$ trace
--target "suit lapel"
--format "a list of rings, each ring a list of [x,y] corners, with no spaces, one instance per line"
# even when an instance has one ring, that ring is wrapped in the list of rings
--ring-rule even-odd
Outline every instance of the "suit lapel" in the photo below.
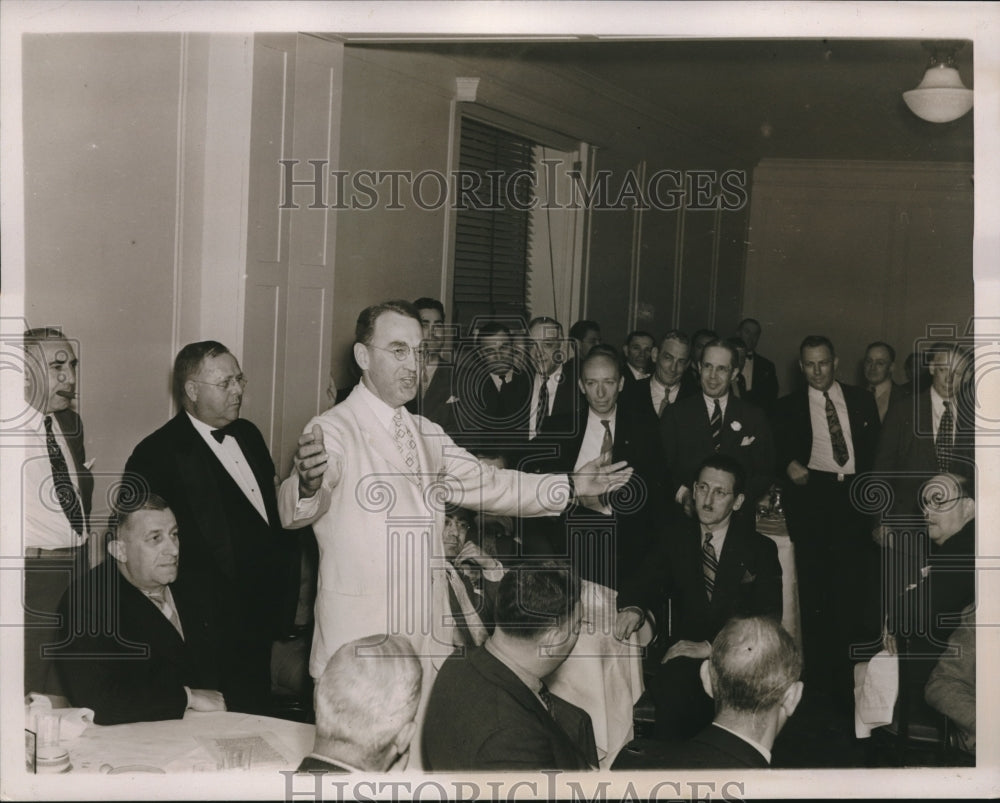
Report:
[[[245,504],[252,506],[190,422],[186,413],[182,411],[175,419],[177,446],[175,456],[180,477],[193,514],[199,521],[199,529],[212,547],[219,565],[230,579],[235,576],[235,565],[229,526],[224,507],[220,502],[221,493],[220,482],[228,481],[232,484]]]
[[[251,438],[249,428],[251,424],[240,419],[240,425],[234,428],[233,435],[253,474],[261,494],[261,498],[267,512],[267,518],[266,523],[271,524],[278,522],[276,507],[268,504],[272,497],[268,490],[274,488],[275,480],[273,465],[268,454],[261,455],[256,443]]]
[[[364,438],[371,449],[394,468],[402,476],[416,483],[416,478],[405,462],[391,435],[365,401],[357,388],[343,404],[348,404],[357,421]],[[415,431],[413,435],[421,465],[422,472],[426,473],[432,470],[433,465],[423,440]]]
[[[158,656],[175,664],[183,664],[186,660],[184,641],[170,622],[153,602],[117,572],[120,592],[122,628],[141,643],[149,645],[150,649],[156,649]],[[178,611],[183,629],[185,625],[184,619]]]

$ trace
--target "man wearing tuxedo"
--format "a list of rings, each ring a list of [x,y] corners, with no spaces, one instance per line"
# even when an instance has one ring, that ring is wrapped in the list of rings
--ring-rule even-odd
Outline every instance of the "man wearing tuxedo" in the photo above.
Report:
[[[757,616],[731,619],[712,641],[710,656],[700,664],[699,675],[703,689],[714,701],[714,719],[710,725],[688,741],[636,740],[621,751],[611,769],[762,769],[770,766],[774,741],[798,706],[804,687],[800,679],[802,659],[792,638],[773,617]]]
[[[302,760],[296,771],[340,773],[358,772],[379,773],[404,766],[415,727],[414,721],[421,693],[422,669],[407,639],[397,635],[373,635],[351,641],[338,649],[330,659],[315,687],[315,720],[316,730],[313,751]]]
[[[71,586],[59,607],[66,628],[66,649],[57,665],[72,706],[92,708],[96,725],[105,725],[182,718],[186,710],[226,711],[225,699],[219,688],[217,633],[210,606],[191,589],[174,588],[180,553],[177,521],[164,500],[154,494],[130,501],[130,508],[118,512],[113,538],[108,544],[109,558]]]
[[[73,407],[76,397],[78,359],[73,347],[59,328],[48,327],[27,330],[23,337],[25,368],[25,400],[33,411],[26,425],[31,430],[22,471],[23,544],[25,560],[24,583],[25,691],[60,693],[59,679],[42,647],[59,642],[61,632],[52,617],[69,583],[89,569],[92,557],[89,547],[89,520],[94,483],[85,454],[82,420]]]
[[[737,615],[769,616],[779,623],[782,615],[782,573],[775,542],[755,531],[750,519],[732,516],[746,503],[743,469],[735,458],[720,453],[703,460],[694,485],[695,521],[685,522],[667,540],[659,555],[646,562],[648,572],[665,572],[672,605],[670,645],[649,688],[656,705],[656,733],[658,738],[691,737],[712,720],[712,705],[697,679],[699,663],[712,654],[711,643],[728,619]]]
[[[900,400],[906,393],[905,389],[894,382],[892,378],[895,356],[895,350],[887,343],[877,341],[870,344],[866,349],[863,365],[864,376],[868,388],[874,395],[879,415],[880,422],[884,422],[888,409]]]
[[[704,347],[700,365],[701,392],[668,406],[660,420],[660,434],[673,486],[670,495],[692,516],[691,484],[700,465],[707,456],[714,454],[728,455],[739,461],[746,477],[746,493],[749,500],[748,511],[751,515],[756,502],[770,487],[774,466],[774,448],[771,431],[764,414],[759,408],[731,394],[731,383],[737,372],[737,352],[733,346],[721,340],[713,340]]]
[[[579,580],[572,571],[549,563],[506,573],[498,588],[497,627],[485,644],[470,653],[456,652],[446,660],[432,688],[423,731],[425,767],[432,771],[560,770],[575,771],[597,768],[598,760],[591,719],[586,712],[550,692],[544,682],[570,655],[579,637],[583,605]]]
[[[662,413],[668,406],[697,393],[699,385],[687,370],[690,362],[690,339],[685,333],[675,329],[667,332],[661,340],[659,347],[653,347],[651,354],[654,368],[652,374],[644,379],[637,380],[626,394],[624,401],[632,401],[643,407],[650,407],[658,419],[662,417]]]
[[[282,529],[277,509],[275,469],[265,441],[255,425],[239,417],[246,380],[234,355],[221,342],[205,341],[186,345],[176,356],[173,378],[175,391],[183,409],[172,420],[142,441],[135,449],[126,464],[119,504],[127,504],[127,496],[145,487],[166,499],[177,518],[183,557],[179,565],[178,588],[196,587],[217,609],[226,642],[222,670],[222,689],[232,711],[266,712],[270,701],[270,662],[272,642],[290,630],[297,600],[299,563],[295,537]]]
[[[736,334],[747,346],[746,356],[741,372],[743,388],[741,397],[768,412],[778,397],[779,387],[774,363],[756,351],[762,329],[760,324],[756,319],[746,318],[738,325]]]
[[[877,551],[869,537],[866,522],[853,503],[850,490],[853,477],[871,470],[879,431],[879,419],[874,397],[867,390],[838,382],[835,378],[838,362],[832,342],[824,336],[810,335],[801,342],[799,364],[808,385],[776,402],[773,416],[779,468],[785,478],[785,511],[789,533],[795,548],[807,680],[815,687],[834,694],[846,705],[851,702],[853,683],[849,646],[868,636],[860,625],[864,611],[873,607],[872,595],[877,593]]]

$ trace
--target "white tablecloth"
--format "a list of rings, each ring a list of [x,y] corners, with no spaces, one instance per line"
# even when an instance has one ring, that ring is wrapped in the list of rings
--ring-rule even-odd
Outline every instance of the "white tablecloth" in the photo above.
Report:
[[[614,638],[613,628],[617,611],[616,600],[617,592],[583,579],[582,597],[584,606],[582,627],[578,642],[567,660],[545,681],[553,693],[587,711],[592,720],[601,768],[608,769],[622,747],[633,737],[633,705],[643,692],[641,631],[624,643]],[[650,631],[645,634],[645,642],[652,636]]]
[[[217,759],[197,737],[249,737],[260,735],[281,754],[282,760],[269,763],[266,771],[273,773],[275,768],[294,769],[305,755],[312,751],[315,726],[274,718],[229,712],[203,712],[187,711],[183,719],[89,727],[77,738],[62,742],[69,752],[73,773],[118,773],[163,771],[168,772],[215,771]]]
[[[799,603],[794,552],[794,547],[788,534],[784,515],[771,513],[765,516],[758,515],[756,523],[757,531],[771,539],[777,545],[779,561],[782,569],[783,607],[782,625],[794,639],[798,647],[802,650]]]

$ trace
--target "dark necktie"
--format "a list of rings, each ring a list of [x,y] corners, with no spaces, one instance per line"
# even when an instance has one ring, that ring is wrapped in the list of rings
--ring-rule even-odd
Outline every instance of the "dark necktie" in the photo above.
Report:
[[[548,414],[548,396],[547,377],[543,376],[539,391],[538,401],[538,405],[536,413],[536,422],[535,431],[537,435],[540,431],[544,420]]]
[[[951,455],[951,450],[953,439],[954,421],[950,401],[944,401],[944,411],[940,419],[937,438],[935,442],[935,448],[939,471],[944,472],[950,471]]]
[[[66,461],[53,432],[52,425],[52,417],[47,415],[44,419],[44,423],[46,434],[46,443],[56,495],[63,510],[73,530],[82,536],[84,528],[84,516],[80,500],[70,477]]]
[[[715,549],[711,542],[712,540],[712,532],[707,532],[704,539],[702,559],[703,559],[703,572],[707,597],[710,602],[714,591],[714,584],[718,566],[718,561]]]
[[[234,421],[221,428],[211,430],[211,435],[217,442],[221,444],[226,436],[226,434],[235,438],[235,421]]]
[[[553,696],[544,682],[542,682],[538,695],[546,708],[550,713],[552,712]]]
[[[721,406],[719,400],[715,398],[713,412],[710,421],[710,428],[714,451],[718,452],[721,446],[722,416]]]
[[[606,419],[601,419],[601,423],[604,428],[604,432],[601,447],[601,456],[602,464],[611,464],[613,448],[613,439],[610,427],[610,421]]]
[[[658,417],[662,417],[663,412],[670,403],[669,399],[670,395],[669,389],[665,389],[664,394],[660,402],[657,412]]]
[[[825,410],[829,428],[833,455],[834,459],[839,466],[843,466],[848,460],[849,455],[846,441],[835,406],[829,396],[827,391],[824,391],[825,405]]]

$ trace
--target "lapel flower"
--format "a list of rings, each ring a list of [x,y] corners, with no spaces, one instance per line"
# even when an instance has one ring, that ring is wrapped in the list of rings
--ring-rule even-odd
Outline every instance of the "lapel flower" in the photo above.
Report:
[[[742,430],[742,426],[741,422],[735,420],[730,423],[731,428],[734,432],[738,432]]]

